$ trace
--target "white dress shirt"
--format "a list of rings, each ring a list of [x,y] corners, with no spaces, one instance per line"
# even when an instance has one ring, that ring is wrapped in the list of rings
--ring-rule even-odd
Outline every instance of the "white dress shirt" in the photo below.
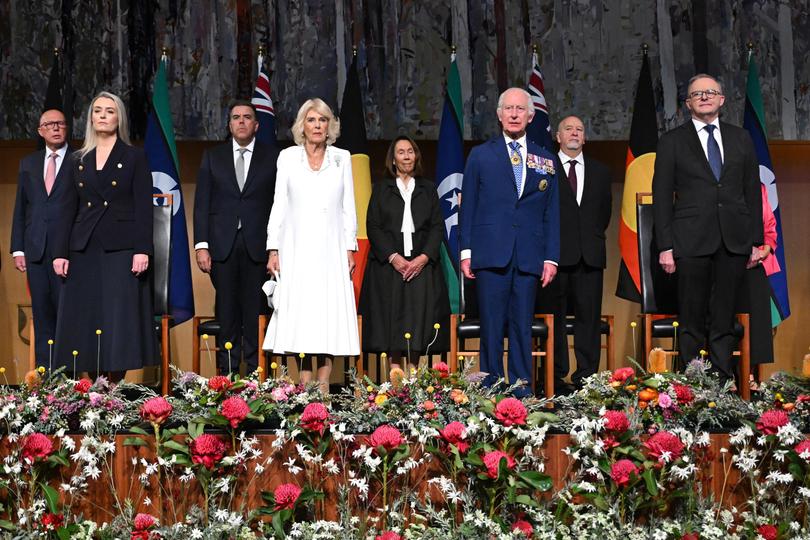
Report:
[[[244,165],[245,181],[249,173],[250,164],[255,144],[255,136],[249,144],[244,147],[240,146],[232,137],[232,147],[234,167],[235,171],[237,161],[240,155],[239,150],[241,148],[245,148],[248,150],[244,154]],[[209,245],[208,242],[200,242],[195,244],[194,249],[196,250],[205,249],[209,249]],[[238,228],[241,228],[241,219],[238,223]]]
[[[57,177],[67,152],[67,144],[65,144],[55,152],[57,155],[55,159],[55,178]],[[54,153],[50,148],[46,147],[45,149],[43,165],[43,182],[47,173],[47,169],[51,154]],[[24,256],[24,251],[16,251],[12,253],[12,257]]]
[[[570,163],[571,159],[577,161],[575,169],[577,180],[577,190],[575,194],[577,205],[581,205],[582,195],[583,197],[585,179],[584,156],[581,151],[576,157],[570,157],[561,151],[558,154],[559,159],[563,166],[565,177],[559,180],[568,182],[567,180],[571,164]]]
[[[400,177],[397,177],[396,184],[404,201],[404,209],[401,228],[403,236],[403,255],[410,258],[413,248],[413,241],[412,236],[415,231],[411,208],[411,201],[416,182],[415,178],[411,178],[407,186]]]
[[[691,118],[697,132],[704,154],[708,161],[708,132],[705,128],[708,124],[694,118]],[[724,150],[719,122],[719,118],[715,118],[710,124],[716,126],[713,135],[719,146],[722,160],[725,161]]]

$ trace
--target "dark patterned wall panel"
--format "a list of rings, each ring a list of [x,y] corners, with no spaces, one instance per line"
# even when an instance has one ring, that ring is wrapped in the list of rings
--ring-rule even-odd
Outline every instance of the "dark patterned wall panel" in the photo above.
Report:
[[[280,138],[289,138],[288,129],[302,100],[318,95],[337,108],[345,72],[337,69],[338,63],[350,64],[353,45],[357,47],[369,139],[384,139],[403,132],[425,139],[436,139],[451,45],[457,46],[465,100],[466,137],[480,139],[497,132],[494,108],[500,90],[507,85],[524,86],[531,66],[531,45],[538,45],[553,122],[567,112],[581,115],[593,139],[626,139],[642,43],[648,43],[662,130],[684,120],[680,101],[686,80],[700,67],[720,76],[727,87],[726,119],[739,123],[742,114],[748,40],[754,44],[759,65],[769,134],[773,138],[810,138],[810,62],[809,0],[308,0],[0,0],[0,138],[30,138],[43,101],[55,45],[62,49],[68,89],[73,95],[74,136],[81,137],[89,98],[103,88],[120,94],[131,110],[134,134],[138,137],[148,106],[151,79],[162,48],[168,49],[170,93],[178,138],[219,139],[225,136],[226,106],[232,99],[249,97],[257,69],[256,58],[260,44],[266,51]]]

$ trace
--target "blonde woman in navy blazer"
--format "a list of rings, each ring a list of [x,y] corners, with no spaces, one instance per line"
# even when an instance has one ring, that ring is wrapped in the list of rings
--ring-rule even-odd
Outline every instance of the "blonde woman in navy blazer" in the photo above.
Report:
[[[85,140],[72,163],[69,202],[61,219],[60,235],[55,247],[54,271],[65,279],[60,304],[55,344],[56,364],[69,366],[68,374],[72,375],[74,350],[78,352],[75,369],[95,374],[98,370],[114,379],[121,379],[126,371],[155,363],[156,357],[153,323],[152,294],[148,272],[152,247],[153,212],[151,174],[143,151],[129,145],[126,111],[120,97],[102,91],[93,100],[88,111]]]

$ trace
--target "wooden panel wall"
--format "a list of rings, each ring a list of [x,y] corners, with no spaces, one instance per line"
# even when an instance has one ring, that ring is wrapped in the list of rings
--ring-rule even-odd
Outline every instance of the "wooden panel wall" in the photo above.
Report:
[[[766,376],[775,369],[797,372],[801,367],[801,360],[810,343],[806,330],[810,325],[810,313],[800,307],[810,299],[810,215],[805,210],[810,207],[810,175],[806,171],[806,156],[810,154],[810,142],[772,142],[770,146],[778,184],[791,304],[793,313],[779,328],[775,340],[777,362],[764,370]],[[27,357],[27,348],[19,336],[18,306],[29,303],[24,276],[15,270],[8,251],[11,215],[14,203],[17,169],[20,158],[35,148],[31,141],[0,141],[0,217],[0,246],[2,250],[0,277],[0,366],[6,366],[8,380],[13,383],[23,375]],[[620,366],[626,357],[634,355],[633,337],[629,325],[639,311],[637,305],[617,298],[614,294],[618,272],[619,254],[617,243],[619,211],[626,151],[626,141],[589,141],[585,149],[591,155],[607,163],[613,172],[613,212],[608,234],[608,264],[605,276],[603,312],[616,315],[616,358]],[[187,141],[178,143],[178,148],[188,229],[191,234],[196,173],[203,151],[216,142]],[[172,354],[174,362],[189,370],[191,365],[191,324],[186,323],[172,330]],[[207,276],[198,271],[192,262],[192,271],[196,310],[198,314],[213,314],[213,289]],[[371,141],[370,146],[372,177],[379,177],[382,173],[387,141]],[[420,142],[423,154],[425,171],[435,171],[436,141]],[[203,374],[210,375],[213,368],[203,354]],[[150,373],[144,375],[148,381],[154,375]]]

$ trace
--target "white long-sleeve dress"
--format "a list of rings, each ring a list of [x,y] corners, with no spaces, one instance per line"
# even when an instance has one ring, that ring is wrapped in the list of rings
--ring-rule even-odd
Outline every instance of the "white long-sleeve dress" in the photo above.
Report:
[[[342,355],[359,355],[360,349],[355,301],[347,259],[347,250],[357,250],[356,233],[357,229],[350,153],[328,145],[320,171],[311,171],[303,146],[294,146],[279,152],[274,202],[268,224],[267,249],[278,249],[282,283],[274,296],[274,309],[262,348],[278,353],[296,353]]]

